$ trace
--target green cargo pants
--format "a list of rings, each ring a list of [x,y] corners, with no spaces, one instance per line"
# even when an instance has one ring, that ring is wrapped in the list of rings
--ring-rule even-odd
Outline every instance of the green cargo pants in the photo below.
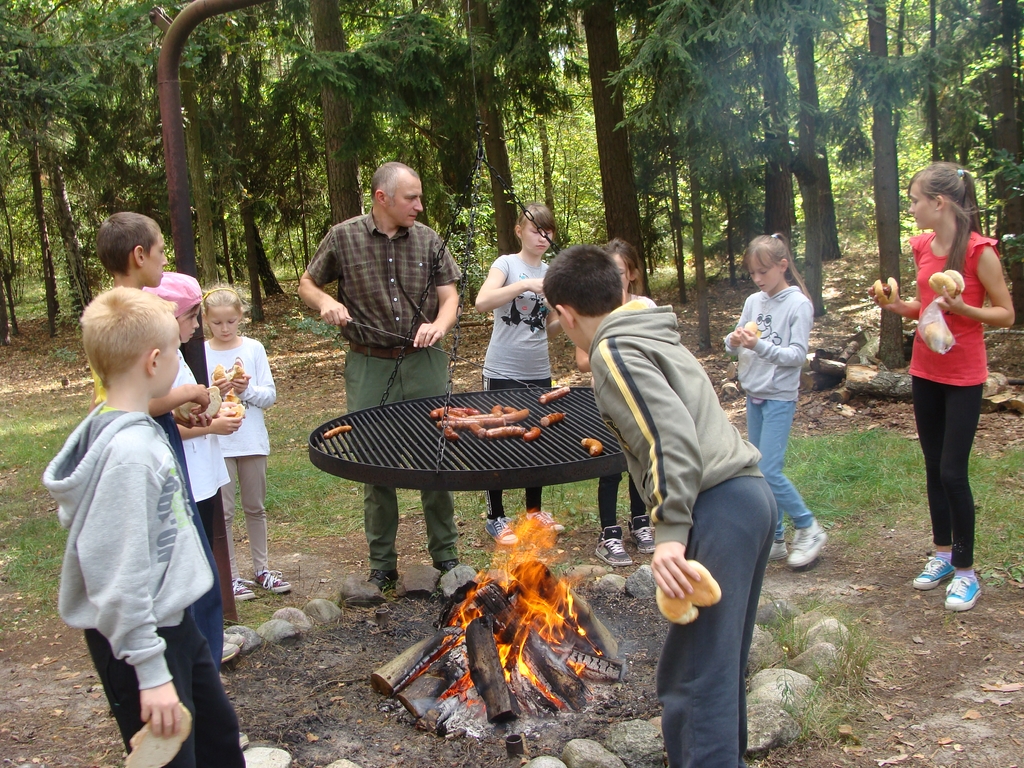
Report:
[[[369,549],[369,569],[392,570],[398,568],[396,542],[399,518],[396,488],[366,484],[364,488],[364,527]],[[388,403],[444,394],[447,382],[448,357],[440,351],[422,350],[405,356],[390,390]],[[379,405],[395,365],[395,360],[372,357],[348,350],[346,354],[345,380],[348,410],[353,411]],[[449,491],[421,491],[421,499],[427,530],[429,552],[434,562],[457,559],[456,541],[458,534],[454,519],[453,497]]]

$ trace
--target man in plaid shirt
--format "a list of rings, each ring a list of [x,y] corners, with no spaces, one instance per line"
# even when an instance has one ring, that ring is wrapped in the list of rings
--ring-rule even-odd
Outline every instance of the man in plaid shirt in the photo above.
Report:
[[[352,411],[379,405],[416,311],[427,292],[410,346],[405,346],[401,371],[390,387],[388,403],[444,394],[447,382],[447,355],[430,349],[454,326],[459,298],[456,285],[460,270],[435,231],[415,220],[422,209],[422,185],[416,171],[401,163],[389,161],[376,170],[371,183],[372,211],[336,225],[329,230],[299,283],[299,296],[327,322],[338,326],[349,343],[344,370],[348,410]],[[368,485],[364,486],[364,526],[369,547],[370,581],[382,589],[398,579],[396,541],[399,516],[395,488]],[[421,491],[429,548],[435,567],[445,572],[458,565],[452,493],[446,491]],[[337,300],[327,293],[323,287],[337,280]],[[435,258],[439,261],[436,272],[432,271]]]

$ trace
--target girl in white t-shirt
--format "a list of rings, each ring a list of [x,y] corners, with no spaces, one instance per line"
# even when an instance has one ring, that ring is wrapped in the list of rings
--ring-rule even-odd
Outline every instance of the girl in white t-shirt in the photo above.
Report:
[[[270,446],[263,411],[276,402],[276,389],[265,350],[260,341],[239,335],[239,325],[243,321],[245,307],[237,291],[229,286],[218,285],[206,292],[202,303],[204,322],[211,336],[205,343],[207,363],[213,385],[218,387],[224,396],[233,393],[245,408],[241,429],[220,441],[230,479],[221,487],[235,600],[245,600],[253,598],[252,584],[275,593],[287,593],[291,588],[281,572],[269,569],[267,521],[265,505],[267,484],[266,475]],[[254,571],[253,581],[241,578],[237,567],[232,529],[235,512],[235,481],[239,486]]]

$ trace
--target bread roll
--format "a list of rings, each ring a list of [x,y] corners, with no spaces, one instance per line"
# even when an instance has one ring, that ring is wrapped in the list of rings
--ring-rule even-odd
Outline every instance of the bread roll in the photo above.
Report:
[[[656,598],[659,609],[665,618],[677,624],[687,624],[695,620],[698,614],[697,606],[706,607],[716,604],[721,598],[721,589],[717,582],[706,568],[696,560],[687,560],[688,564],[698,571],[701,577],[701,581],[690,581],[695,591],[686,598],[678,598],[670,597],[658,586],[656,590]]]
[[[130,739],[131,751],[125,763],[126,768],[161,768],[171,761],[178,753],[182,745],[189,735],[192,725],[192,716],[186,707],[179,702],[182,718],[178,732],[169,736],[158,737],[153,734],[148,722]]]
[[[895,298],[898,292],[898,284],[894,277],[890,277],[884,285],[881,280],[876,280],[874,287],[874,291],[875,297],[879,304],[884,306],[890,304]]]
[[[213,416],[220,410],[222,403],[222,399],[220,391],[217,387],[212,386],[207,388],[210,398],[210,403],[204,413],[208,416]],[[193,408],[199,407],[199,403],[195,402],[190,402],[182,405],[175,409],[174,415],[184,420],[188,420]]]
[[[745,330],[753,334],[758,338],[762,337],[761,336],[761,332],[758,328],[756,321],[749,321],[743,326]]]
[[[927,346],[933,351],[941,354],[949,349],[954,343],[954,337],[947,327],[939,323],[931,323],[924,326],[922,335]]]
[[[954,298],[963,291],[965,284],[962,276],[957,270],[945,270],[947,271],[934,273],[929,279],[929,285],[936,294],[941,296],[943,289],[945,289],[950,298]]]

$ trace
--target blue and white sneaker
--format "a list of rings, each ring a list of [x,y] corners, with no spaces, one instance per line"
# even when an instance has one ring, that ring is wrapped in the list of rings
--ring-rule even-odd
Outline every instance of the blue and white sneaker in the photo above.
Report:
[[[955,570],[951,563],[940,558],[935,557],[929,560],[921,574],[913,580],[913,587],[920,590],[929,590],[935,588],[943,581],[954,576]]]
[[[967,611],[974,607],[980,595],[980,586],[977,580],[964,577],[955,577],[947,588],[945,604],[946,609],[952,611]]]

